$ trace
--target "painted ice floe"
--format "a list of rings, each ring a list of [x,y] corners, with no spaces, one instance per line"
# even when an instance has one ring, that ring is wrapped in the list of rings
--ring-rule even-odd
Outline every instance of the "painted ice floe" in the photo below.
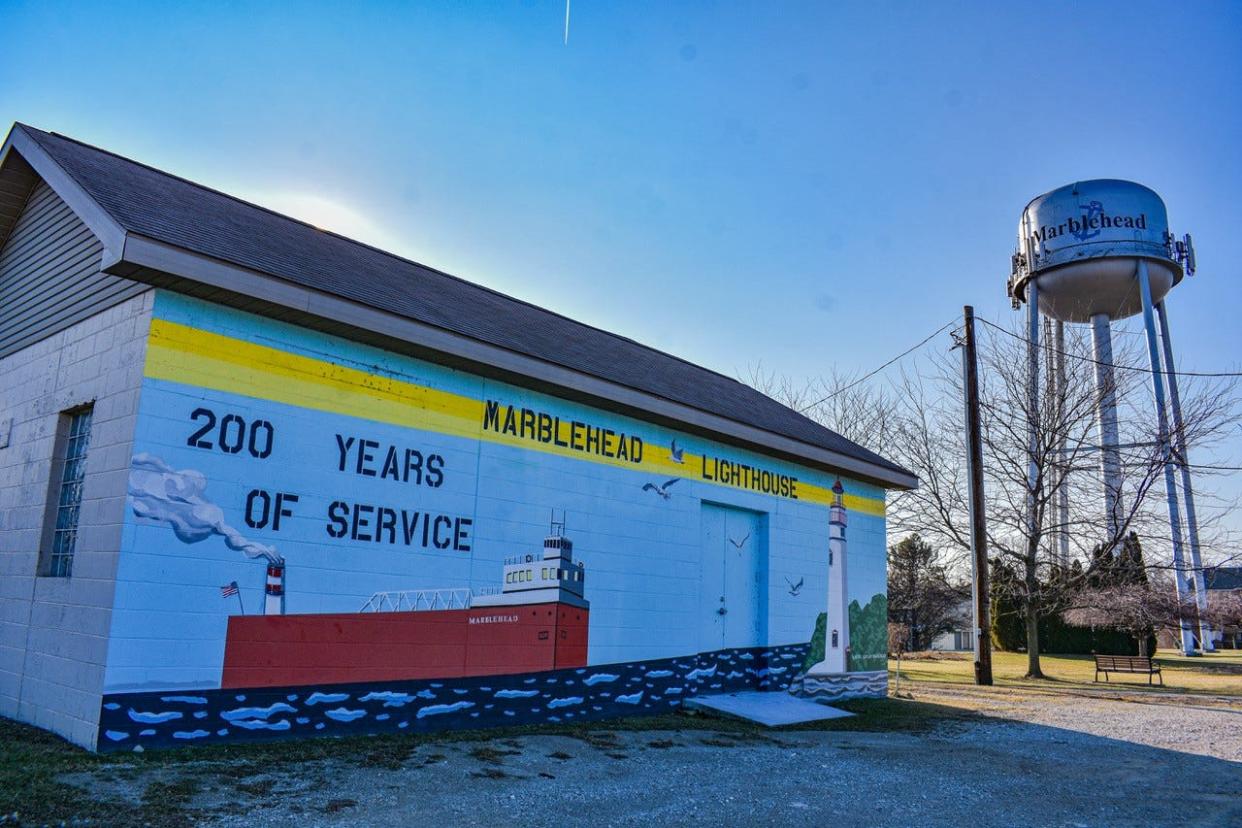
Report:
[[[129,733],[120,731],[110,730],[105,730],[105,736],[110,740],[119,742],[129,738]]]
[[[210,735],[210,731],[199,729],[192,731],[176,731],[172,733],[173,738],[187,740],[201,738]]]
[[[761,678],[770,675],[779,675],[786,672],[787,668],[781,667],[766,667],[759,669],[756,673],[756,675]]]
[[[754,659],[754,655],[750,653],[744,653],[739,655],[739,659],[748,661]]]
[[[555,723],[561,722],[561,718],[555,715],[551,715],[547,717],[547,721]]]
[[[309,723],[309,718],[305,717],[298,717],[294,720],[297,724],[302,725]]]
[[[248,730],[258,730],[263,729],[267,730],[280,731],[290,730],[291,726],[290,721],[282,719],[270,722],[263,719],[243,719],[230,722],[232,725],[241,727]]]
[[[466,695],[469,691],[468,689],[458,688],[454,688],[454,693],[458,695]]]
[[[527,684],[531,684],[536,683],[537,679],[535,678],[527,678],[529,679],[525,679],[523,683]]]
[[[474,702],[466,701],[461,701],[450,704],[431,705],[420,708],[415,716],[420,719],[428,716],[446,714],[451,713],[470,708],[475,706]]]
[[[247,697],[243,694],[238,694],[240,695],[235,695],[235,700],[239,702],[243,702],[245,701]]]
[[[375,691],[366,694],[358,699],[359,702],[382,701],[383,707],[390,708],[399,708],[413,701],[415,696],[410,694],[392,691]],[[433,698],[435,694],[430,694]]]
[[[352,710],[342,707],[337,708],[325,711],[324,715],[336,721],[345,722],[353,721],[367,715],[367,711],[363,710]]]
[[[509,710],[505,710],[504,712],[503,710],[504,715],[509,716],[514,716],[516,715],[514,711]]]
[[[142,723],[156,724],[182,718],[183,714],[177,711],[155,712],[150,712],[138,711],[131,708],[128,711],[128,715],[131,720]]]
[[[285,699],[290,702],[296,701],[298,698],[298,694],[288,694]]]
[[[725,678],[730,679],[743,677],[745,674],[736,670],[732,670],[724,676]]]
[[[208,704],[208,698],[201,696],[183,695],[160,696],[160,701],[168,703],[179,703],[204,705]]]
[[[228,735],[229,731],[226,727],[221,729],[217,730],[216,735],[222,737]]]
[[[583,684],[590,686],[601,683],[610,683],[618,679],[620,675],[605,673],[596,673],[583,680]]]
[[[651,670],[646,673],[646,677],[652,679],[672,677],[674,671],[662,669],[660,670]]]
[[[381,713],[376,716],[376,721],[385,721],[390,718],[390,714],[385,713]]]
[[[403,721],[398,724],[399,729],[404,729],[408,727],[409,723],[408,721]]]
[[[283,702],[276,702],[266,707],[245,707],[221,712],[220,717],[232,723],[242,719],[266,719],[276,713],[293,713],[298,711],[292,706]]]
[[[576,696],[560,698],[553,699],[546,704],[548,708],[553,709],[572,706],[580,704],[584,701],[583,697]]]
[[[432,699],[436,698],[436,694],[427,689],[423,689],[414,694],[418,698],[428,699]]]
[[[635,705],[641,701],[644,695],[644,690],[637,693],[626,695],[618,695],[615,700],[620,703]]]
[[[114,702],[104,703],[103,707],[108,710],[116,710],[120,709],[121,705]]]
[[[315,724],[315,726],[314,726],[316,730],[322,730],[325,728],[325,724],[321,722]]]
[[[496,698],[503,698],[507,699],[518,698],[529,698],[539,695],[539,690],[519,690],[503,689],[498,691],[494,694]]]
[[[306,700],[306,704],[310,706],[321,703],[326,704],[338,703],[346,700],[350,697],[348,693],[329,693],[313,692]]]
[[[193,713],[193,717],[197,719],[201,719],[205,718],[209,715],[207,711],[197,711]]]
[[[683,687],[677,686],[679,687],[670,687],[665,690],[665,694],[668,695],[679,694],[683,692]]]
[[[688,673],[686,679],[692,681],[701,678],[707,678],[715,675],[718,668],[714,665],[709,668],[701,668],[692,670]]]
[[[157,731],[154,729],[145,729],[139,732],[139,736],[151,736],[155,735]]]

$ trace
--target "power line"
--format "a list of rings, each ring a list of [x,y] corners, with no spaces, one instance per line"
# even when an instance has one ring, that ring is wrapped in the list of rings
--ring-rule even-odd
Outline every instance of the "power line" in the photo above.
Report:
[[[934,331],[919,342],[853,382],[816,401],[798,409],[798,413],[804,413],[808,410],[823,403],[860,384],[920,348],[936,336],[957,323],[959,318],[955,317]]]
[[[1151,368],[1099,361],[1083,355],[1056,349],[1050,346],[1042,345],[1038,347],[1044,348],[1052,352],[1093,364],[1107,366],[1122,370],[1135,371],[1145,373],[1152,373]],[[1158,374],[1188,377],[1217,378],[1233,378],[1242,377],[1242,372],[1205,372],[1160,370]],[[978,321],[1007,335],[1022,342],[1029,344],[1030,340],[982,317],[976,317]]]

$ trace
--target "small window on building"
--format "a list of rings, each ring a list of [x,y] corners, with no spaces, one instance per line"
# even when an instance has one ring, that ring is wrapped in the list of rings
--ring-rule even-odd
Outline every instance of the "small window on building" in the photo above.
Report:
[[[86,461],[89,445],[93,407],[89,405],[61,413],[57,429],[49,488],[49,494],[44,524],[40,574],[51,577],[67,577],[71,575],[78,528]]]

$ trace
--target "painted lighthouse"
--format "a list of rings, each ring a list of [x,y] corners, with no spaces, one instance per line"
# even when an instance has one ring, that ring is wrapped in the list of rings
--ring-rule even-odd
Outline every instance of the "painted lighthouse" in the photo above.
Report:
[[[824,648],[824,660],[810,668],[808,675],[821,675],[843,673],[847,672],[850,641],[849,620],[847,597],[847,569],[846,538],[847,516],[843,501],[844,488],[838,478],[832,489],[833,497],[829,512],[828,588]]]

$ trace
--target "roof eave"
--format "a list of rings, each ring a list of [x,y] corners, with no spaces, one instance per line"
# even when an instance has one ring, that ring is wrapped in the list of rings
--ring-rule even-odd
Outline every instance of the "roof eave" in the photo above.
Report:
[[[106,265],[117,261],[124,242],[125,229],[93,199],[38,143],[19,122],[13,126],[0,150],[0,166],[11,152],[15,150],[78,216],[96,236],[104,246],[103,261]]]

